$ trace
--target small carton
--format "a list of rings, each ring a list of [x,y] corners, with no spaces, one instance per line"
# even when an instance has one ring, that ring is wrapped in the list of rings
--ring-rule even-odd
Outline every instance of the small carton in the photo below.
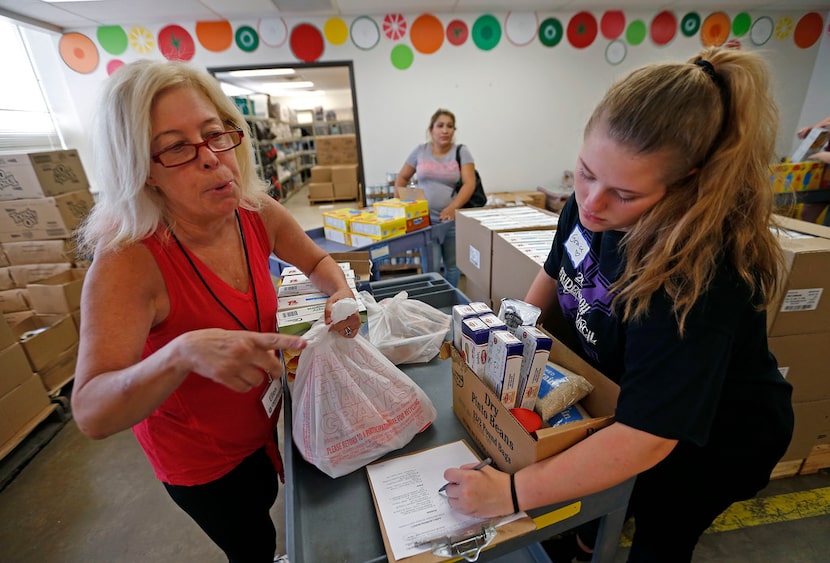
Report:
[[[489,335],[489,327],[477,317],[462,320],[462,339],[461,352],[465,361],[475,375],[480,378],[484,377],[484,369],[486,364]]]
[[[430,219],[428,215],[424,216],[406,220],[406,230],[408,233],[411,232],[428,227],[430,224]]]
[[[330,166],[315,166],[311,168],[310,175],[310,183],[328,183],[332,182],[332,172]]]
[[[479,318],[492,330],[507,330],[508,328],[505,322],[498,318],[498,316],[492,312],[487,313],[479,314]]]
[[[487,352],[487,360],[485,366],[485,380],[503,404],[509,408],[515,407],[518,393],[522,359],[523,343],[509,331],[496,329],[490,331]]]
[[[313,182],[308,184],[308,190],[309,188],[308,197],[312,201],[319,200],[331,200],[334,196],[333,184],[330,182]]]
[[[403,217],[409,220],[429,216],[428,200],[422,199],[406,199],[393,198],[377,202],[373,206],[375,211],[378,216],[387,217]]]
[[[805,162],[796,162],[775,164],[770,167],[771,171],[770,179],[774,193],[783,193],[816,190],[820,189],[825,166],[824,162],[814,161],[807,161]]]
[[[521,373],[517,406],[527,409],[533,410],[539,391],[542,378],[552,345],[551,337],[535,327],[529,326],[518,326],[516,330],[516,335],[523,344],[523,356],[521,368]]]
[[[468,304],[462,304],[460,305],[454,305],[452,309],[452,325],[453,345],[457,350],[461,350],[462,328],[462,321],[466,319],[479,316]]]
[[[77,343],[69,348],[59,353],[50,364],[37,372],[45,388],[49,394],[56,393],[74,378],[78,354],[79,344]]]
[[[487,313],[493,313],[492,308],[487,304],[483,302],[479,301],[474,301],[469,303],[470,307],[479,315]]]
[[[381,217],[367,213],[351,220],[350,229],[353,234],[366,235],[373,238],[381,240],[390,238],[401,235],[406,233],[406,219],[401,217],[396,218],[392,217]]]
[[[335,228],[327,226],[323,227],[324,237],[327,240],[333,241],[345,246],[353,246],[351,233]]]

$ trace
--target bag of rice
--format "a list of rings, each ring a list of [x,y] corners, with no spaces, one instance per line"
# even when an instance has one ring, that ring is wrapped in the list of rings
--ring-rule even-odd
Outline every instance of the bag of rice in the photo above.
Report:
[[[587,380],[581,376],[551,362],[548,362],[544,371],[538,397],[534,409],[545,421],[576,403],[593,391],[593,385]]]

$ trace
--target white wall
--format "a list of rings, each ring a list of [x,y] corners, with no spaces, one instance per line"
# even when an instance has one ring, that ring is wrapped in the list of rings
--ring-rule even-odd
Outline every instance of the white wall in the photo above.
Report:
[[[544,47],[537,39],[523,47],[512,45],[503,33],[499,45],[490,51],[482,51],[470,40],[460,47],[445,42],[435,54],[425,55],[414,51],[414,62],[408,70],[398,70],[390,63],[390,52],[396,43],[381,34],[380,42],[371,50],[360,50],[349,40],[338,46],[326,41],[321,61],[353,61],[366,183],[385,184],[386,172],[398,170],[414,144],[425,141],[429,117],[438,106],[448,108],[457,114],[458,141],[469,145],[488,191],[519,190],[558,185],[563,171],[573,167],[581,139],[582,128],[593,107],[611,83],[634,68],[650,62],[688,59],[701,48],[699,33],[689,39],[679,32],[670,44],[659,48],[648,38],[639,46],[629,46],[625,60],[616,67],[606,62],[604,54],[608,41],[599,36],[590,47],[578,51],[564,39],[555,48]],[[811,104],[823,105],[827,90],[827,32],[822,45],[801,50],[790,40],[771,39],[762,49],[774,73],[776,98],[782,115],[778,146],[781,154],[789,153],[795,128],[802,123],[807,84],[811,84]],[[222,53],[212,53],[200,47],[198,43],[193,63],[205,67],[288,65],[298,62],[287,43],[275,49],[262,44],[252,53],[243,52],[234,45]],[[95,95],[107,75],[104,67],[113,58],[128,62],[140,57],[129,49],[125,54],[113,57],[100,50],[102,57],[96,72],[81,75],[64,66],[63,71],[81,123],[87,123],[95,110]],[[445,25],[453,19],[463,19],[471,30],[479,14],[435,14]],[[285,19],[289,30],[299,22],[310,22],[323,31],[327,18]],[[655,13],[625,11],[626,19],[650,22]],[[538,13],[539,21],[555,15],[565,26],[573,13]],[[195,22],[174,22],[188,30],[196,40]],[[231,21],[235,30],[243,24],[257,28],[257,21]],[[154,35],[170,21],[160,25],[144,24]],[[76,30],[95,40],[96,28]],[[758,50],[746,36],[741,40],[746,50]],[[79,140],[75,145],[86,158],[86,143]],[[768,14],[775,20],[782,14],[752,13],[752,19]],[[823,97],[812,94],[812,79]],[[410,25],[420,13],[405,16]],[[815,59],[820,50],[823,54],[823,66]],[[494,13],[503,24],[506,13]],[[163,58],[157,49],[149,57]],[[382,26],[383,15],[373,17]],[[401,41],[411,46],[408,36]],[[796,22],[802,14],[792,14]]]
[[[823,35],[821,43],[807,91],[803,107],[798,122],[798,128],[814,125],[826,117],[830,116],[830,27]],[[792,149],[794,150],[799,141],[793,132],[792,137]],[[825,18],[825,28],[830,20],[830,12]]]

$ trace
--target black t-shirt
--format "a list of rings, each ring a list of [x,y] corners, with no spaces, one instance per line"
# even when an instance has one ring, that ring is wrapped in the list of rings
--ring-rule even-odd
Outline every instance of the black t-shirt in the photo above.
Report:
[[[721,264],[708,290],[697,300],[686,320],[684,337],[679,337],[677,322],[667,295],[660,291],[651,300],[647,316],[632,322],[622,322],[611,306],[613,295],[608,289],[625,268],[620,243],[624,233],[613,231],[593,233],[579,223],[576,201],[572,196],[562,211],[552,249],[543,269],[557,282],[560,307],[582,348],[576,351],[608,377],[618,383],[621,390],[615,416],[623,424],[692,446],[729,452],[730,457],[745,453],[765,457],[757,448],[770,451],[769,456],[781,457],[792,427],[791,388],[778,371],[776,361],[767,348],[766,314],[755,309],[749,288],[728,264]]]

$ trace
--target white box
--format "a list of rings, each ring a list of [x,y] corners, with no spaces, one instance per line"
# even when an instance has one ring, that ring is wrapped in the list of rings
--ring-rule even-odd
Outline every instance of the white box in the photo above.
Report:
[[[532,326],[518,326],[515,331],[516,337],[523,342],[523,354],[519,390],[517,398],[517,407],[533,410],[539,392],[539,388],[552,345],[552,339],[542,331]]]
[[[453,345],[457,350],[461,351],[462,327],[462,321],[466,319],[478,316],[476,312],[469,305],[463,304],[465,305],[455,305],[452,309],[452,325]]]
[[[461,355],[467,365],[479,378],[483,378],[486,363],[489,332],[489,327],[477,317],[472,317],[462,321],[462,336]]]
[[[523,344],[515,335],[506,330],[492,330],[489,334],[487,352],[487,359],[485,367],[485,381],[504,405],[511,409],[516,406],[523,354]]]

